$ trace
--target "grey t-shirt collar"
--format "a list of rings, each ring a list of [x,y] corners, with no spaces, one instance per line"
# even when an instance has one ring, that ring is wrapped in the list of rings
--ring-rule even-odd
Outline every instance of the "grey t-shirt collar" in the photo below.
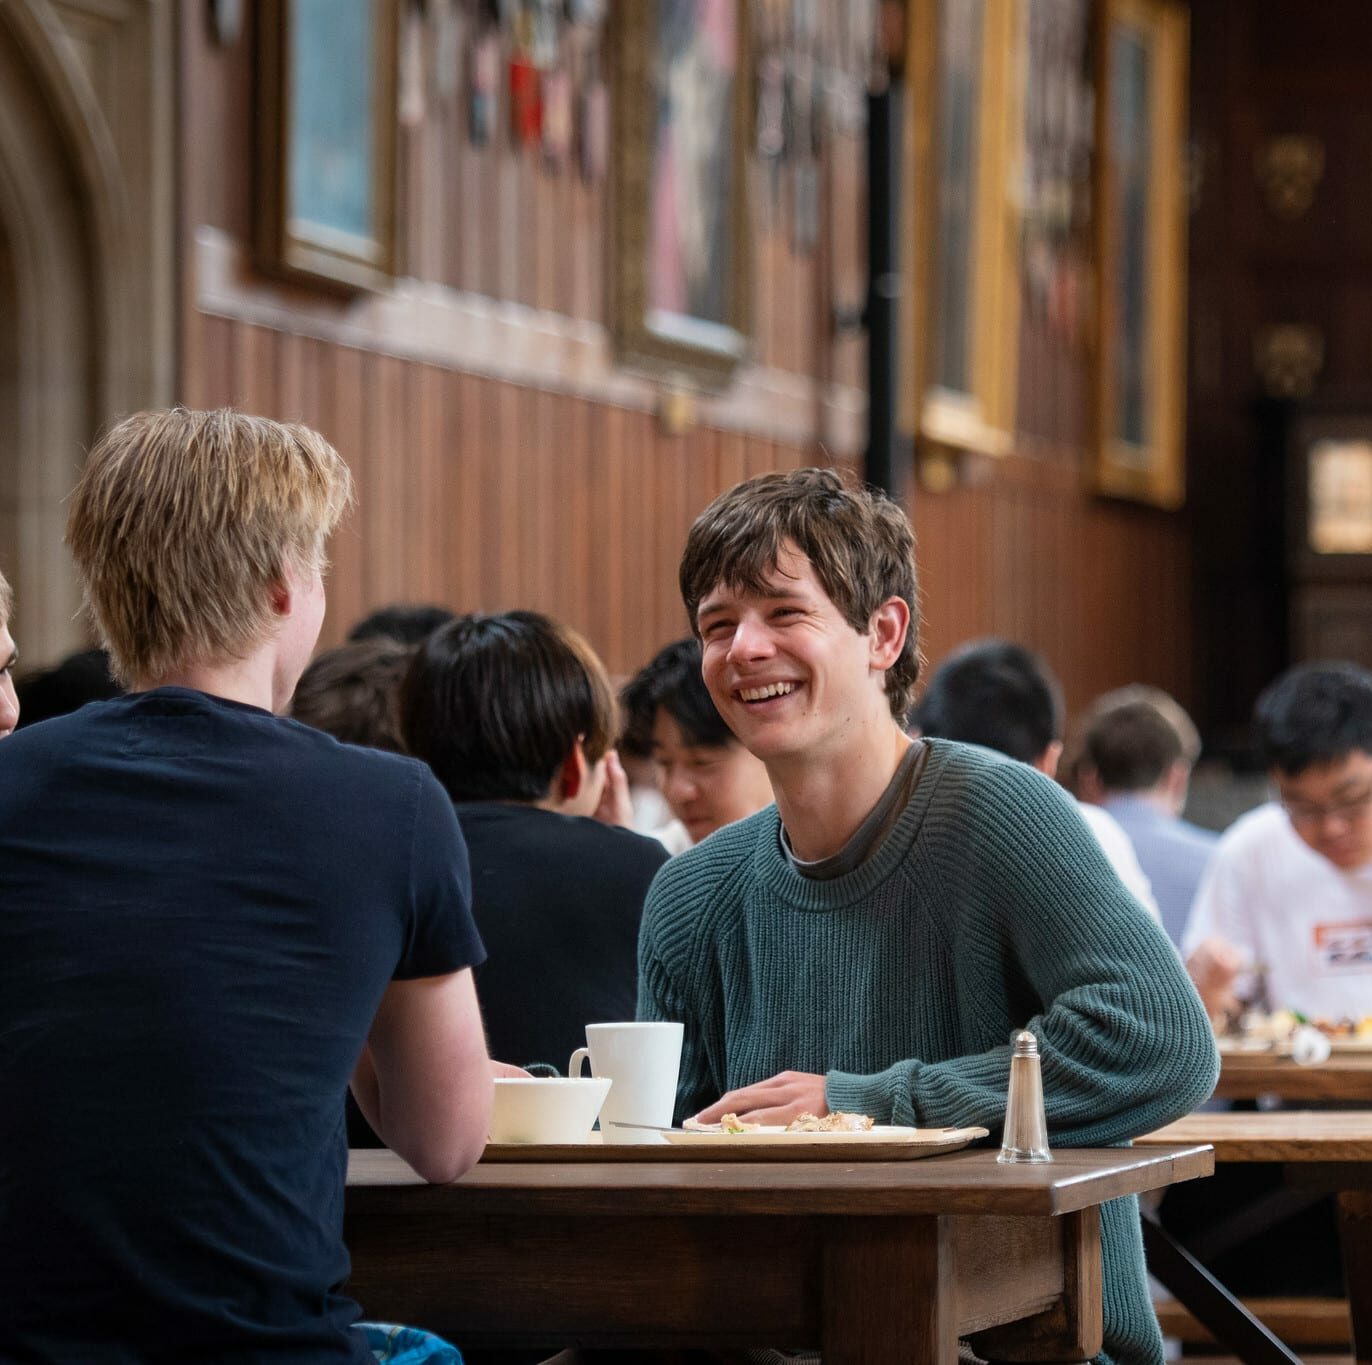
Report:
[[[928,755],[928,745],[922,740],[916,740],[908,748],[886,788],[862,823],[840,850],[824,858],[808,862],[800,859],[792,851],[784,826],[778,825],[782,854],[797,872],[810,880],[831,880],[848,874],[868,859],[881,845],[894,827],[916,789]]]

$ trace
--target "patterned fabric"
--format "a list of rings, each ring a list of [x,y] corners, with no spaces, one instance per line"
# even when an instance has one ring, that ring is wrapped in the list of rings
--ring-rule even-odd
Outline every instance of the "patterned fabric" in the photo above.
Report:
[[[358,1322],[355,1327],[364,1334],[368,1346],[376,1360],[384,1365],[462,1365],[463,1357],[458,1349],[436,1336],[423,1330],[400,1325],[372,1322]]]

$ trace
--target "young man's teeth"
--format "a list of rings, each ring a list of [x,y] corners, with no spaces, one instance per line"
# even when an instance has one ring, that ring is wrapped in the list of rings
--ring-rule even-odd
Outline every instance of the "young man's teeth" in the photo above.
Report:
[[[786,695],[793,691],[794,684],[788,683],[774,683],[761,688],[740,689],[740,696],[746,701],[758,701],[781,695]]]

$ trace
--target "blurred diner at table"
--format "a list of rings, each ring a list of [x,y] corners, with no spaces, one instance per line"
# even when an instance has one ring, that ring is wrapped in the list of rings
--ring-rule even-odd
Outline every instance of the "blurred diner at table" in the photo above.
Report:
[[[619,730],[617,702],[602,662],[581,635],[539,613],[519,611],[458,617],[432,634],[418,648],[399,691],[400,729],[407,751],[427,763],[455,804],[471,855],[474,915],[490,956],[476,974],[492,1055],[507,1063],[561,1065],[583,1041],[586,1023],[632,1019],[637,988],[636,947],[645,894],[667,853],[660,843],[623,827],[629,818],[627,782],[612,745]]]
[[[1278,798],[1240,818],[1221,839],[1196,900],[1184,942],[1189,968],[1211,1015],[1216,1021],[1236,1021],[1244,1007],[1295,1011],[1311,1019],[1358,1020],[1372,1013],[1372,673],[1352,663],[1323,662],[1300,665],[1279,676],[1260,696],[1254,709],[1254,731]]]

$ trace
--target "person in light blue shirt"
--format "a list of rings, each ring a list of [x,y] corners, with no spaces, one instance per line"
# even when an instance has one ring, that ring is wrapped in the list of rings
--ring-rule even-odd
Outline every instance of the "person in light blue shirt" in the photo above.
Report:
[[[1078,795],[1103,807],[1126,832],[1151,886],[1168,936],[1180,948],[1190,908],[1219,836],[1182,819],[1191,770],[1200,752],[1199,735],[1183,708],[1164,691],[1137,684],[1103,695],[1087,710],[1077,768]]]

